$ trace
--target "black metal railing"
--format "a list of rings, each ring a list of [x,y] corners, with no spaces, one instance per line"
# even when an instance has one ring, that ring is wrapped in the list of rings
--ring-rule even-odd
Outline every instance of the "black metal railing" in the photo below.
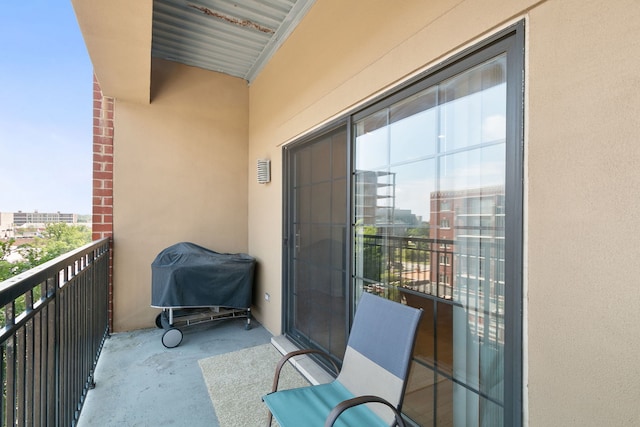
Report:
[[[505,294],[504,267],[504,238],[482,239],[472,235],[453,240],[363,234],[356,236],[356,276],[366,291],[397,301],[403,298],[412,305],[436,304],[445,302],[471,311],[468,317],[470,330],[483,339],[500,344],[504,344],[504,316]]]
[[[93,374],[103,343],[109,332],[108,321],[108,302],[110,239],[106,238],[94,242],[5,281],[0,283],[0,353],[1,358],[0,381],[2,385],[2,403],[0,407],[0,423],[4,426],[72,426],[76,424],[87,392],[93,385]]]
[[[384,283],[396,287],[406,287],[422,293],[450,299],[452,290],[453,265],[454,253],[454,241],[438,239],[376,235],[357,235],[356,240],[356,252],[357,264],[361,264],[361,270],[356,273],[368,287],[380,286]]]

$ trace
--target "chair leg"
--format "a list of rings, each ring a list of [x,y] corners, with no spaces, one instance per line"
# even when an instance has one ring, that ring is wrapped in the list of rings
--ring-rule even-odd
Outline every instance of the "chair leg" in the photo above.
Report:
[[[273,416],[270,410],[268,410],[268,417],[267,426],[265,427],[270,427],[272,423],[272,420]]]

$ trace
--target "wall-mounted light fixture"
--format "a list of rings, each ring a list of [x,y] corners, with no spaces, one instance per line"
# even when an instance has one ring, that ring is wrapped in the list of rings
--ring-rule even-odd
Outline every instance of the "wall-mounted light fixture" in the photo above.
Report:
[[[266,159],[257,159],[257,183],[262,184],[269,183],[271,178],[270,173],[270,160]]]

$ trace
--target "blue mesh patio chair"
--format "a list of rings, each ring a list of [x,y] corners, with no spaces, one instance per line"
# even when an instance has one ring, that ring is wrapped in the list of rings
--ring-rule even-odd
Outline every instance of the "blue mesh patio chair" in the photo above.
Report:
[[[301,350],[284,355],[277,366],[272,392],[264,396],[263,400],[269,409],[269,426],[273,416],[281,427],[305,427],[326,426],[346,427],[405,426],[400,411],[409,373],[416,334],[422,311],[408,306],[365,293],[358,304],[344,357],[341,371],[333,382],[288,390],[277,390],[280,368],[293,356],[308,353],[322,353],[317,350]]]

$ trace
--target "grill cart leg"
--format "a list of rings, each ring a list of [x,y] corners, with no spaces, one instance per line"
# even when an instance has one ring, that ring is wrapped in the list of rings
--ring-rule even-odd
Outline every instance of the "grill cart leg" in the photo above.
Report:
[[[250,330],[251,328],[251,309],[249,308],[247,308],[247,314],[246,312],[247,322],[245,326],[245,330]]]

